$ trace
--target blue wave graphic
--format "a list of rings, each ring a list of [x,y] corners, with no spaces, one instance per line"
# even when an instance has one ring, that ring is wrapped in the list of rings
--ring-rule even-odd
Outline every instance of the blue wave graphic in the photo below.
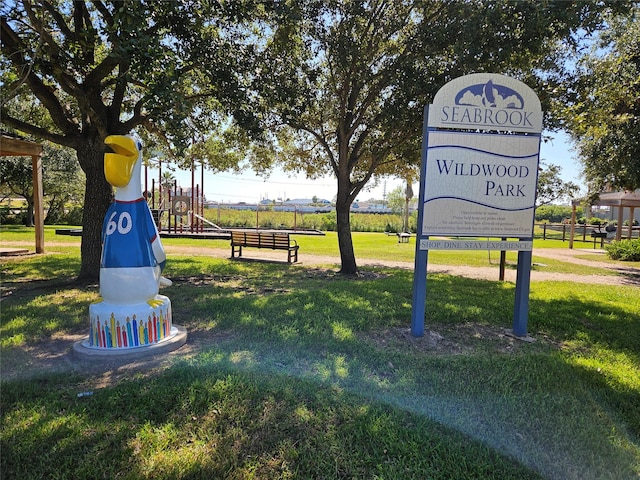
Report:
[[[532,154],[528,155],[519,156],[507,155],[500,154],[485,150],[469,147],[457,145],[437,145],[439,146],[428,147],[427,151],[445,148],[453,148],[471,151],[474,152],[482,153],[497,157],[522,160],[532,158],[537,158],[539,154],[537,153]]]
[[[424,201],[424,205],[428,203],[435,200],[448,199],[460,200],[461,201],[486,207],[502,211],[508,211],[512,212],[529,210],[535,207],[532,206],[519,208],[501,208],[496,206],[467,199],[461,197],[453,196],[443,196],[439,197],[435,197]]]

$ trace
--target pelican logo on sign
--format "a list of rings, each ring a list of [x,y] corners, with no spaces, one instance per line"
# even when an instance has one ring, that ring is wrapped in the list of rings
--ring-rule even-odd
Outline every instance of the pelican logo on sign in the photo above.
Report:
[[[533,230],[542,121],[540,102],[534,91],[520,81],[502,75],[482,73],[469,75],[455,79],[443,86],[436,94],[431,105],[425,107],[416,253],[412,323],[412,332],[416,337],[423,334],[427,255],[428,249],[481,249],[518,250],[518,280],[516,284],[516,309],[514,319],[514,333],[519,336],[526,336],[526,324]],[[431,235],[457,238],[430,240]]]
[[[473,74],[453,80],[446,85],[437,93],[431,106],[434,110],[429,109],[429,127],[486,130],[535,133],[540,133],[542,129],[542,113],[539,100],[529,87],[514,79],[496,74]]]
[[[524,110],[524,99],[517,91],[505,86],[495,84],[490,80],[485,83],[470,86],[457,93],[454,106],[444,105],[441,112],[441,121],[452,126],[467,125],[482,126],[495,129],[519,127],[533,129],[532,116],[533,112]]]
[[[474,85],[468,87],[462,90],[456,95],[455,102],[458,105],[465,105],[481,107],[487,107],[511,109],[523,109],[524,101],[521,95],[516,91],[508,87],[501,85],[494,85],[493,80],[488,80],[486,83]]]

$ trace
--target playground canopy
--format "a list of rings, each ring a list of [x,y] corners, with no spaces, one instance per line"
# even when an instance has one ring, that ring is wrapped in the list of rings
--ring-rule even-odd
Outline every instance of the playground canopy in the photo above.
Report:
[[[43,195],[42,166],[42,156],[43,148],[41,144],[20,139],[2,134],[0,140],[0,156],[30,156],[32,159],[32,171],[34,210],[35,235],[36,253],[44,253],[44,218]]]

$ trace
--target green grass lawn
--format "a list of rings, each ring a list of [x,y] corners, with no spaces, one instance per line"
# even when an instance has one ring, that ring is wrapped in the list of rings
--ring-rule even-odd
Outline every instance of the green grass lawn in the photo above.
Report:
[[[513,316],[514,284],[435,274],[429,275],[425,337],[417,339],[410,336],[412,272],[406,269],[368,268],[360,279],[345,279],[328,269],[181,254],[169,259],[167,273],[175,285],[162,290],[172,301],[175,322],[185,326],[192,337],[213,339],[195,355],[174,360],[164,370],[122,372],[118,381],[101,388],[101,380],[116,373],[113,367],[71,374],[44,372],[23,378],[3,379],[1,386],[0,469],[3,478],[184,478],[279,479],[283,478],[434,479],[632,479],[640,476],[640,294],[637,287],[547,282],[531,283],[529,330],[535,343],[519,342],[503,335]],[[74,237],[46,236],[47,255],[3,259],[0,341],[3,371],[28,363],[30,349],[69,334],[85,334],[89,303],[98,297],[96,285],[78,285],[72,281],[79,267],[79,247],[55,245],[74,242]],[[380,234],[354,234],[357,258],[412,259],[414,246]],[[337,240],[328,237],[297,237],[302,252],[337,256]],[[487,252],[464,252],[465,263],[487,265]],[[449,252],[434,252],[429,261],[440,263],[463,261]],[[552,270],[573,272],[574,265],[541,260]],[[0,238],[27,238],[24,232],[3,230]],[[92,397],[77,397],[82,391],[93,391]],[[166,240],[186,245],[194,241]]]

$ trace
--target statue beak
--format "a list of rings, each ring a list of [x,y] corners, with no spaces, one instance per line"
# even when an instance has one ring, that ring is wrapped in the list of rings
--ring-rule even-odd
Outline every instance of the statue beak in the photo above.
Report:
[[[130,136],[116,135],[110,135],[103,142],[114,151],[104,153],[104,169],[106,180],[115,187],[120,188],[127,186],[131,178],[134,166],[139,157],[139,153],[134,140]]]

